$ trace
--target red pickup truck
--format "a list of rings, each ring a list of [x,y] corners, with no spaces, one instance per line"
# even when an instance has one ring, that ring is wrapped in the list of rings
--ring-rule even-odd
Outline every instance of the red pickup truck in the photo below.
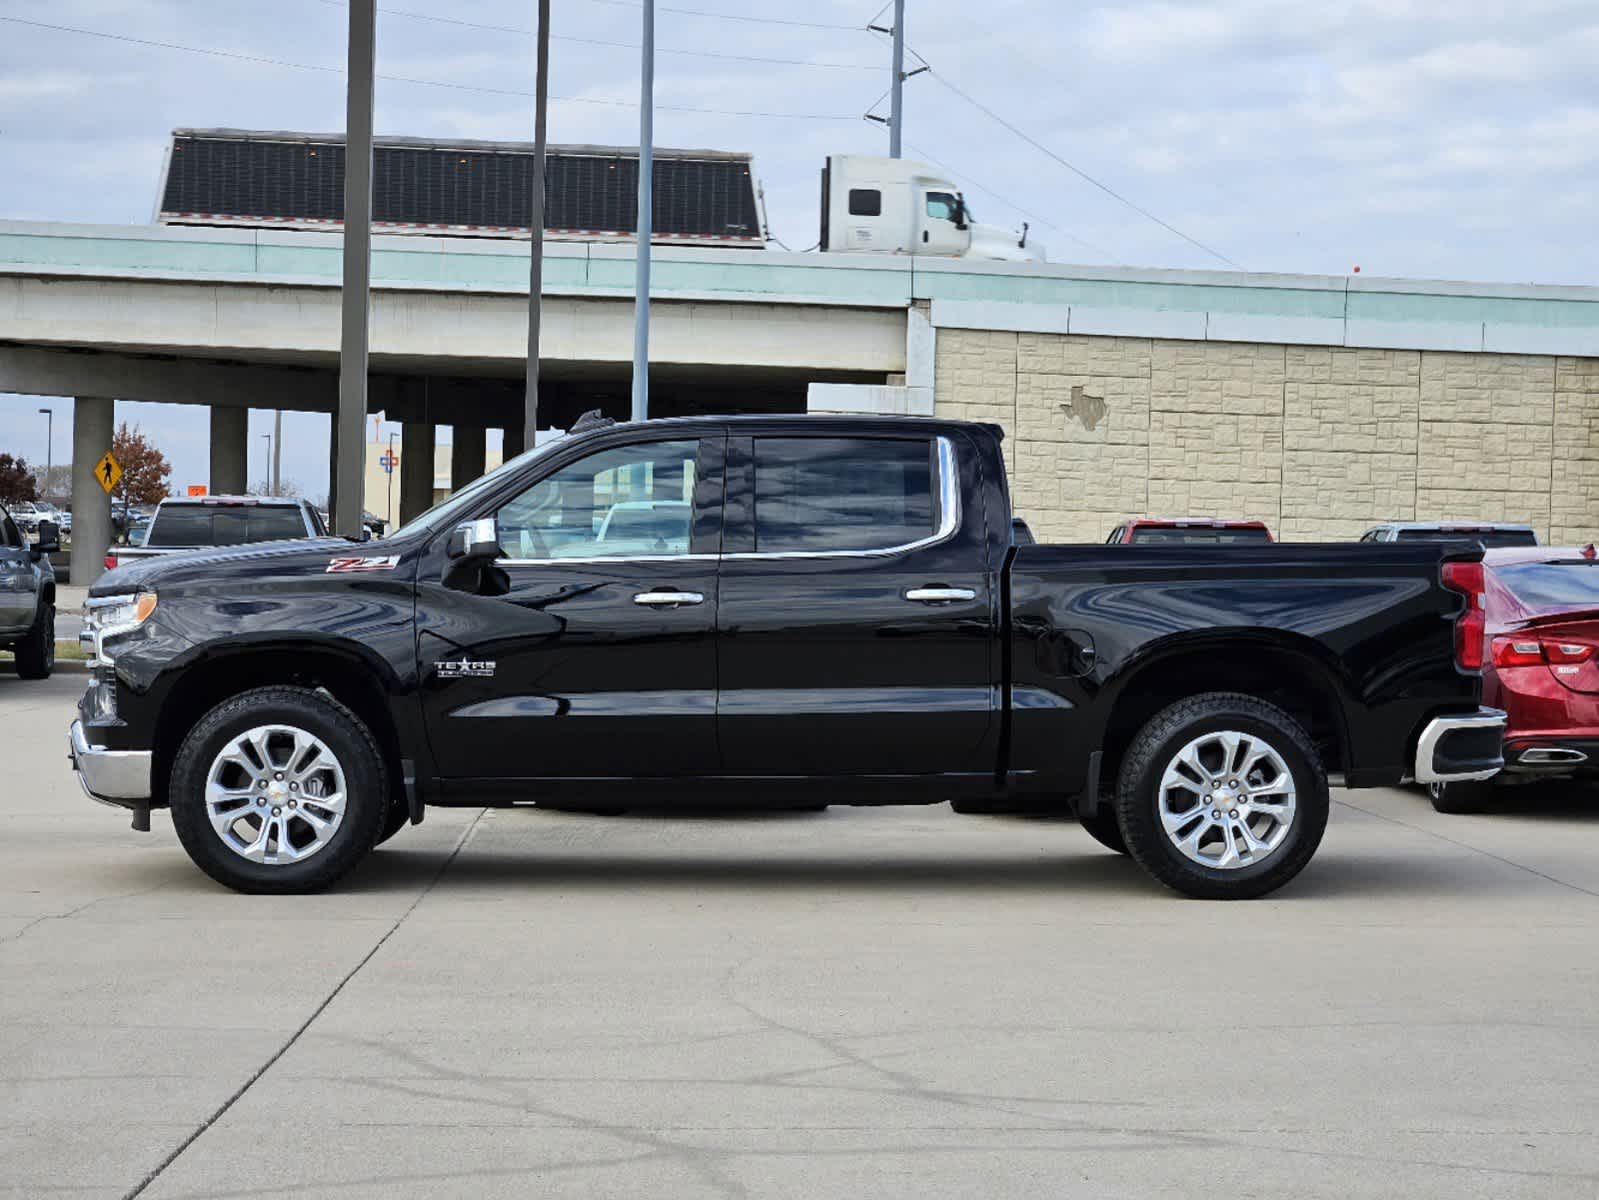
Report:
[[[1117,526],[1106,539],[1106,545],[1183,545],[1260,544],[1274,541],[1269,529],[1262,521],[1194,517],[1150,518],[1131,519]]]

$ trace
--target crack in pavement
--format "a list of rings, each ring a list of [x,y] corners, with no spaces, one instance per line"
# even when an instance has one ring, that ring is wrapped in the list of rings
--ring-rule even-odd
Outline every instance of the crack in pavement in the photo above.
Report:
[[[349,972],[345,974],[307,1018],[263,1064],[186,1138],[133,1188],[124,1194],[123,1200],[135,1200],[202,1135],[256,1084],[295,1044],[362,969],[368,964],[437,885],[456,858],[488,810],[483,809],[467,826],[432,878],[378,940]]]
[[[1533,875],[1546,881],[1591,897],[1599,898],[1598,892],[1545,873],[1534,868],[1457,839],[1352,803],[1339,798],[1336,802],[1357,812],[1442,841]]]

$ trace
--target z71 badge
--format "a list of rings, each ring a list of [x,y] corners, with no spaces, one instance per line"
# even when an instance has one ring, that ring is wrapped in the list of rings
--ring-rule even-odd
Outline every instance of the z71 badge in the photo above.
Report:
[[[373,557],[336,557],[330,560],[326,573],[359,573],[381,571],[391,571],[397,568],[400,558],[399,554]]]
[[[491,660],[446,660],[437,662],[435,669],[437,676],[442,679],[479,678],[492,678],[495,674],[497,663]]]

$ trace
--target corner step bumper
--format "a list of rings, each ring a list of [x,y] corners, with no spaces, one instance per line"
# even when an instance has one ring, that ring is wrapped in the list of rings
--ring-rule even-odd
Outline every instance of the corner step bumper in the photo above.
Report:
[[[147,806],[151,793],[151,751],[110,750],[90,745],[85,735],[81,720],[74,720],[69,733],[70,757],[84,791],[91,799],[117,807],[132,808]]]
[[[1421,732],[1417,745],[1414,779],[1421,784],[1485,780],[1496,774],[1504,767],[1503,740],[1507,719],[1505,711],[1483,706],[1473,713],[1439,717],[1428,722]]]

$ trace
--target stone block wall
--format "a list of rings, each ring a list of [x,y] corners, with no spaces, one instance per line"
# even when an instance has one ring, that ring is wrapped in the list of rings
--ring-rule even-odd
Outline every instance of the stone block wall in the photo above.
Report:
[[[1015,506],[1043,539],[1099,542],[1121,518],[1139,515],[1219,515],[1263,519],[1285,540],[1350,540],[1378,521],[1445,518],[1526,521],[1554,544],[1599,539],[1599,359],[1296,346],[940,329],[936,349],[936,412],[942,416],[996,422],[1004,428]]]

